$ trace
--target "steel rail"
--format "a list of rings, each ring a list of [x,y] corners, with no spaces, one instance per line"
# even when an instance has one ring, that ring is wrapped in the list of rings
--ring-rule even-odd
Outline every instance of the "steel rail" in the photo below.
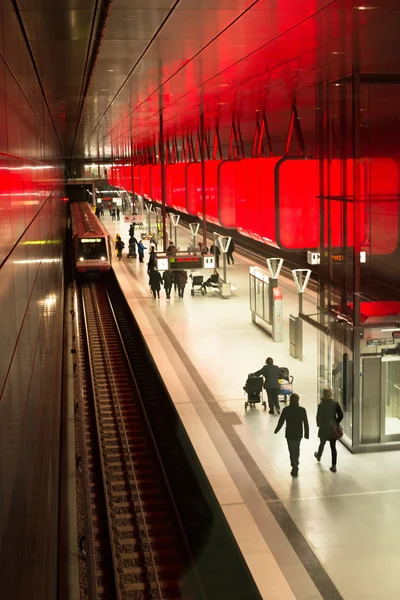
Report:
[[[126,487],[126,495],[131,499],[131,520],[137,524],[137,539],[141,547],[143,558],[146,554],[151,564],[144,560],[144,569],[152,593],[157,592],[159,600],[163,598],[162,591],[151,547],[151,539],[147,526],[134,466],[132,460],[129,441],[124,422],[117,385],[114,376],[107,338],[105,334],[95,283],[88,286],[83,286],[82,297],[89,352],[89,363],[94,392],[96,423],[100,442],[99,447],[101,459],[102,476],[106,498],[107,514],[112,550],[114,574],[117,585],[117,596],[122,600],[125,590],[124,573],[116,553],[116,546],[119,542],[116,536],[112,514],[112,504],[108,487],[111,483],[110,466],[107,471],[106,465],[111,455],[116,453],[111,451],[107,453],[99,405],[100,401],[96,397],[96,377],[99,379],[94,362],[92,345],[94,336],[98,335],[98,342],[102,344],[102,356],[96,361],[104,360],[106,369],[101,365],[101,375],[107,372],[108,388],[108,399],[104,404],[109,406],[116,414],[114,424],[119,434],[120,456],[123,462],[128,480]],[[150,552],[146,552],[145,548],[146,544],[150,548]],[[94,313],[91,317],[90,310]],[[129,575],[125,578],[129,581]]]

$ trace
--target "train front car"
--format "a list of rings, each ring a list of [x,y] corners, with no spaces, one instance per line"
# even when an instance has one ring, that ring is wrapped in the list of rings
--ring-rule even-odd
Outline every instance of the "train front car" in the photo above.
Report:
[[[97,217],[88,203],[78,202],[72,204],[71,209],[71,215],[74,257],[76,269],[79,273],[100,273],[109,271],[111,267],[111,258],[112,254],[109,235]]]

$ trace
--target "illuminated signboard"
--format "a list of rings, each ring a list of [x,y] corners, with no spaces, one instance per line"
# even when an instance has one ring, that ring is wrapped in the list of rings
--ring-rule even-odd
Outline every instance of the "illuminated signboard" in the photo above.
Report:
[[[82,238],[81,241],[83,243],[90,243],[101,242],[102,240],[102,238]]]
[[[188,255],[190,256],[176,256],[170,258],[170,269],[174,270],[179,269],[201,269],[203,266],[203,258],[201,255],[199,256]]]

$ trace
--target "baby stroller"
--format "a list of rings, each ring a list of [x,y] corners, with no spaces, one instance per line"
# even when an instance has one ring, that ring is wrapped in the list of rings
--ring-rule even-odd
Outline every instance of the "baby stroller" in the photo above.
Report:
[[[261,402],[265,411],[266,407],[266,403],[263,399],[263,377],[256,376],[249,374],[245,385],[243,389],[247,394],[247,400],[245,403],[245,410],[248,406],[253,407],[257,404]]]
[[[278,380],[279,386],[280,387],[279,396],[283,396],[283,399],[280,400],[280,402],[286,403],[288,398],[293,392],[293,383],[294,377],[289,375],[289,369],[285,367],[281,367],[280,370],[284,378]]]
[[[204,295],[205,293],[204,286],[203,288],[203,283],[204,279],[202,275],[196,272],[190,275],[190,276],[192,280],[192,285],[191,294],[192,296],[199,295]]]

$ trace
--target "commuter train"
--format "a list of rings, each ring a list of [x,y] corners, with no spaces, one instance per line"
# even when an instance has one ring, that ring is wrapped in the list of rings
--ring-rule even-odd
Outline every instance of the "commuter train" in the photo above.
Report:
[[[72,236],[74,260],[76,269],[79,273],[98,273],[110,271],[111,266],[112,248],[109,234],[95,214],[88,203],[80,202],[76,202],[71,205],[71,214]]]

